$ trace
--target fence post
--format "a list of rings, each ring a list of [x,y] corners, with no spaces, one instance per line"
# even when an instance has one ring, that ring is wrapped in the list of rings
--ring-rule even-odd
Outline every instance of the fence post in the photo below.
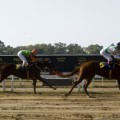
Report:
[[[5,80],[3,80],[2,83],[2,88],[3,86],[2,90],[5,91]]]
[[[11,80],[11,92],[13,92],[13,87],[14,75],[11,75],[12,79]]]

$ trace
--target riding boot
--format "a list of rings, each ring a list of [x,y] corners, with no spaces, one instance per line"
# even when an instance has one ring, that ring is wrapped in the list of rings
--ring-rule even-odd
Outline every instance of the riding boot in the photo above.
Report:
[[[114,62],[113,61],[109,61],[108,66],[109,64],[109,69],[112,70],[114,69]]]
[[[25,66],[22,66],[22,71],[25,71]]]
[[[26,66],[26,71],[28,71],[28,66]]]

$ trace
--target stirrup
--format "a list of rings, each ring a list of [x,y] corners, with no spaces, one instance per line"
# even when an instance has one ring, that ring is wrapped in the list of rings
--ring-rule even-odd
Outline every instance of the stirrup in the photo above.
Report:
[[[28,66],[25,66],[26,70],[27,72],[28,70]]]
[[[25,69],[25,66],[22,66],[22,71],[26,70]]]
[[[109,69],[112,70],[113,70],[113,66],[109,66]]]

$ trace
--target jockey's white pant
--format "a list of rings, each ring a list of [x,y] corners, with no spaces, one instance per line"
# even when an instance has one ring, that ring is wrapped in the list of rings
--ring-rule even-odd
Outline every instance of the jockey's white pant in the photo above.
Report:
[[[28,62],[24,55],[23,56],[22,51],[19,51],[17,55],[18,55],[18,56],[23,62],[22,66],[27,66],[28,64]]]
[[[104,58],[108,60],[108,62],[113,60],[113,59],[110,54],[106,53],[103,48],[100,52],[100,53]],[[114,58],[119,59],[120,59],[120,56],[116,55],[113,55]]]

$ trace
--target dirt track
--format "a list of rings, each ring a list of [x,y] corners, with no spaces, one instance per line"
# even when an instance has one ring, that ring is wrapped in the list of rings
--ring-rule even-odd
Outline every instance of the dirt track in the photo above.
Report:
[[[33,89],[31,88],[15,88],[15,92],[11,93],[9,89],[7,89],[7,92],[0,92],[0,120],[120,120],[120,92],[117,87],[116,89],[115,87],[111,88],[107,88],[101,87],[103,88],[89,88],[88,90],[90,91],[91,95],[95,96],[97,98],[89,98],[83,93],[77,93],[77,87],[67,99],[64,99],[62,96],[71,88],[59,88],[55,91],[49,88],[37,88],[37,93],[35,96],[33,93]],[[0,91],[2,91],[1,88]]]

